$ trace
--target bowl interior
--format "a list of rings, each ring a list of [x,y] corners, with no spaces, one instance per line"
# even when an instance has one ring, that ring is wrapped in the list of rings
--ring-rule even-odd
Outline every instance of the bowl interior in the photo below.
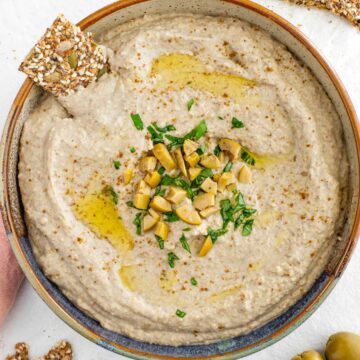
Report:
[[[134,0],[119,2],[102,9],[80,22],[81,26],[94,32],[95,36],[121,23],[146,14],[156,13],[187,12],[211,15],[224,15],[238,17],[262,28],[288,47],[290,51],[306,64],[311,69],[325,89],[336,107],[343,125],[345,142],[350,164],[350,180],[347,219],[341,235],[342,241],[338,242],[327,267],[324,272],[304,297],[283,314],[262,327],[246,335],[208,345],[184,346],[178,347],[162,346],[138,342],[102,328],[99,323],[90,318],[75,307],[65,298],[56,286],[45,277],[35,261],[26,233],[17,181],[18,146],[22,128],[32,108],[37,104],[42,92],[27,80],[13,105],[5,129],[0,149],[3,159],[3,180],[0,199],[5,208],[5,220],[13,248],[28,278],[39,294],[58,315],[77,331],[106,348],[121,354],[139,359],[176,358],[207,358],[236,359],[254,352],[278,340],[300,324],[314,311],[334,285],[346,264],[354,244],[358,229],[359,160],[358,156],[359,132],[357,128],[355,114],[347,97],[334,75],[315,50],[306,42],[301,34],[284,20],[265,9],[246,0],[233,1],[207,0],[185,0],[181,1],[167,0],[134,1]]]

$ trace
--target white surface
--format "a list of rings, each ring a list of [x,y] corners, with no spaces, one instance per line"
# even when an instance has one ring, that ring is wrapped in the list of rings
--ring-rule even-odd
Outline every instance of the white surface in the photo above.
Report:
[[[0,89],[0,128],[2,129],[9,108],[25,76],[17,71],[17,67],[28,51],[59,12],[64,12],[72,21],[77,21],[96,9],[109,3],[109,0],[0,0],[0,66],[1,70]],[[0,360],[11,352],[16,342],[24,341],[30,344],[32,358],[38,357],[59,340],[66,339],[72,342],[76,360],[113,360],[122,358],[97,346],[80,336],[53,314],[27,282],[22,287],[16,303],[3,329],[0,330]],[[297,352],[310,348],[322,349],[328,336],[335,331],[346,330],[360,333],[360,288],[359,284],[360,268],[360,247],[358,247],[344,275],[330,296],[316,313],[299,328],[280,342],[260,352],[248,357],[249,360],[289,359]],[[318,47],[339,74],[360,114],[360,73],[359,69],[360,47],[360,32],[342,20],[324,11],[302,8],[276,0],[257,0],[257,1],[282,15],[300,28]]]

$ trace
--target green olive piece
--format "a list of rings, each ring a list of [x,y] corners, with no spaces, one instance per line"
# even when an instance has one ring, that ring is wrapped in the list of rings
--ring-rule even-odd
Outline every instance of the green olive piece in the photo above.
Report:
[[[349,332],[340,332],[333,335],[329,338],[326,346],[325,353],[327,360],[360,360],[360,336]]]
[[[311,351],[306,351],[293,357],[292,360],[324,360],[323,356],[318,352],[313,350],[309,350]]]

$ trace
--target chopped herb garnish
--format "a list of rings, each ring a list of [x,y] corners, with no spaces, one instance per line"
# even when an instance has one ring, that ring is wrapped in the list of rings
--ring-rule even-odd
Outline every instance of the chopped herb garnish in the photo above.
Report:
[[[152,124],[157,131],[161,133],[165,133],[167,132],[176,130],[175,126],[171,124],[167,125],[163,127],[159,127],[156,123],[154,123]]]
[[[175,264],[175,261],[180,259],[178,257],[175,253],[171,252],[169,252],[167,255],[167,257],[168,263],[171,268],[174,268]]]
[[[161,188],[161,186],[157,186],[155,189],[154,197],[155,196],[164,196],[166,191],[166,190]]]
[[[204,180],[209,177],[212,177],[213,175],[213,171],[210,169],[203,169],[199,175],[191,182],[191,187],[194,188],[199,187]]]
[[[195,103],[195,102],[194,98],[191,98],[187,103],[187,107],[188,111],[190,111],[192,107]]]
[[[134,153],[136,151],[135,147],[131,147],[130,150],[131,153]]]
[[[207,128],[206,124],[204,120],[202,120],[196,127],[183,137],[177,137],[170,135],[165,135],[165,137],[171,142],[168,144],[168,148],[171,149],[174,147],[178,147],[183,145],[184,141],[188,139],[194,140],[198,140],[207,132]]]
[[[250,219],[246,220],[243,226],[242,233],[243,236],[247,236],[251,234],[253,226],[254,220],[255,219]]]
[[[179,219],[178,215],[174,212],[166,212],[168,213],[164,213],[166,223],[167,222],[175,222],[179,220]]]
[[[247,218],[254,214],[254,212],[255,214],[257,210],[256,209],[246,208],[244,209],[243,210],[243,214],[245,218]]]
[[[219,120],[223,120],[225,119],[221,116],[217,116]]]
[[[147,128],[147,129],[151,136],[151,140],[152,140],[154,144],[161,143],[165,142],[164,141],[163,138],[163,134],[156,131],[152,125],[149,125]]]
[[[165,171],[165,168],[164,167],[160,167],[157,171],[160,175],[163,175]]]
[[[133,223],[136,227],[136,233],[137,235],[141,235],[142,229],[142,220],[147,212],[143,211],[138,213],[137,213],[133,222]]]
[[[181,318],[184,318],[186,316],[186,312],[183,311],[179,309],[176,310],[176,315]]]
[[[121,162],[120,161],[116,160],[114,160],[113,163],[114,168],[118,170],[119,168],[120,170]]]
[[[223,228],[217,229],[215,230],[209,227],[207,236],[210,236],[211,239],[213,244],[217,241],[218,237],[219,237],[227,233],[228,230]]]
[[[219,155],[221,151],[221,149],[219,145],[217,145],[214,150],[214,155],[219,156]]]
[[[159,245],[160,250],[161,249],[164,249],[164,240],[160,237],[157,235],[155,235],[155,237]]]
[[[191,228],[189,227],[185,227],[187,228],[183,228],[182,231],[186,232],[191,230]]]
[[[183,233],[179,239],[180,242],[182,246],[185,250],[191,254],[191,250],[186,238],[184,234]]]
[[[224,166],[223,172],[230,172],[231,168],[232,170],[233,164],[231,161],[228,161],[228,162],[225,167]]]
[[[254,164],[255,166],[255,160],[253,156],[247,151],[243,148],[242,148],[240,157],[241,157],[242,160],[248,164],[253,166]]]
[[[240,120],[235,117],[233,117],[231,122],[232,124],[232,128],[242,128],[244,127],[244,123]]]
[[[203,155],[205,152],[206,148],[204,144],[202,144],[196,151],[199,155]]]
[[[143,122],[139,114],[132,114],[130,115],[135,127],[139,130],[143,130],[144,127]]]
[[[103,192],[110,197],[112,201],[115,205],[118,204],[118,195],[114,189],[111,185],[108,185],[103,188]]]
[[[162,178],[161,185],[165,185],[169,186],[170,185],[174,185],[179,187],[187,191],[187,196],[191,199],[193,199],[195,195],[195,192],[191,189],[190,185],[186,180],[182,179],[181,180],[178,176],[176,177],[171,177],[170,175],[166,175]]]
[[[194,286],[197,286],[198,284],[197,280],[195,279],[197,278],[192,277],[190,281],[192,282],[190,283]]]
[[[135,208],[133,201],[127,201],[126,204],[129,208],[130,207]]]
[[[185,134],[184,140],[189,139],[195,140],[199,140],[207,131],[207,126],[204,120],[202,120],[199,124],[198,126],[197,126],[191,131],[186,135]]]

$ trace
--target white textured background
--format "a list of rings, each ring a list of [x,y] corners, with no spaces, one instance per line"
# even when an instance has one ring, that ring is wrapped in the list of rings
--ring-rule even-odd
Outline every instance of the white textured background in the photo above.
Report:
[[[75,22],[102,6],[108,4],[112,0],[0,0],[0,130],[2,128],[10,106],[25,76],[17,71],[19,63],[59,12],[64,12],[69,19]],[[331,333],[342,330],[354,331],[360,333],[360,245],[354,255],[344,275],[330,296],[315,314],[298,329],[276,344],[247,358],[251,360],[290,360],[295,353],[310,348],[321,349]],[[27,281],[22,287],[16,303],[3,329],[0,329],[0,360],[12,351],[15,342],[24,341],[30,344],[32,360],[43,354],[60,339],[68,339],[73,345],[76,360],[113,360],[122,358],[103,349],[80,336],[53,314],[33,290]],[[360,32],[342,20],[324,11],[297,7],[278,0],[255,0],[259,3],[275,11],[296,25],[313,41],[340,76],[360,115]]]

